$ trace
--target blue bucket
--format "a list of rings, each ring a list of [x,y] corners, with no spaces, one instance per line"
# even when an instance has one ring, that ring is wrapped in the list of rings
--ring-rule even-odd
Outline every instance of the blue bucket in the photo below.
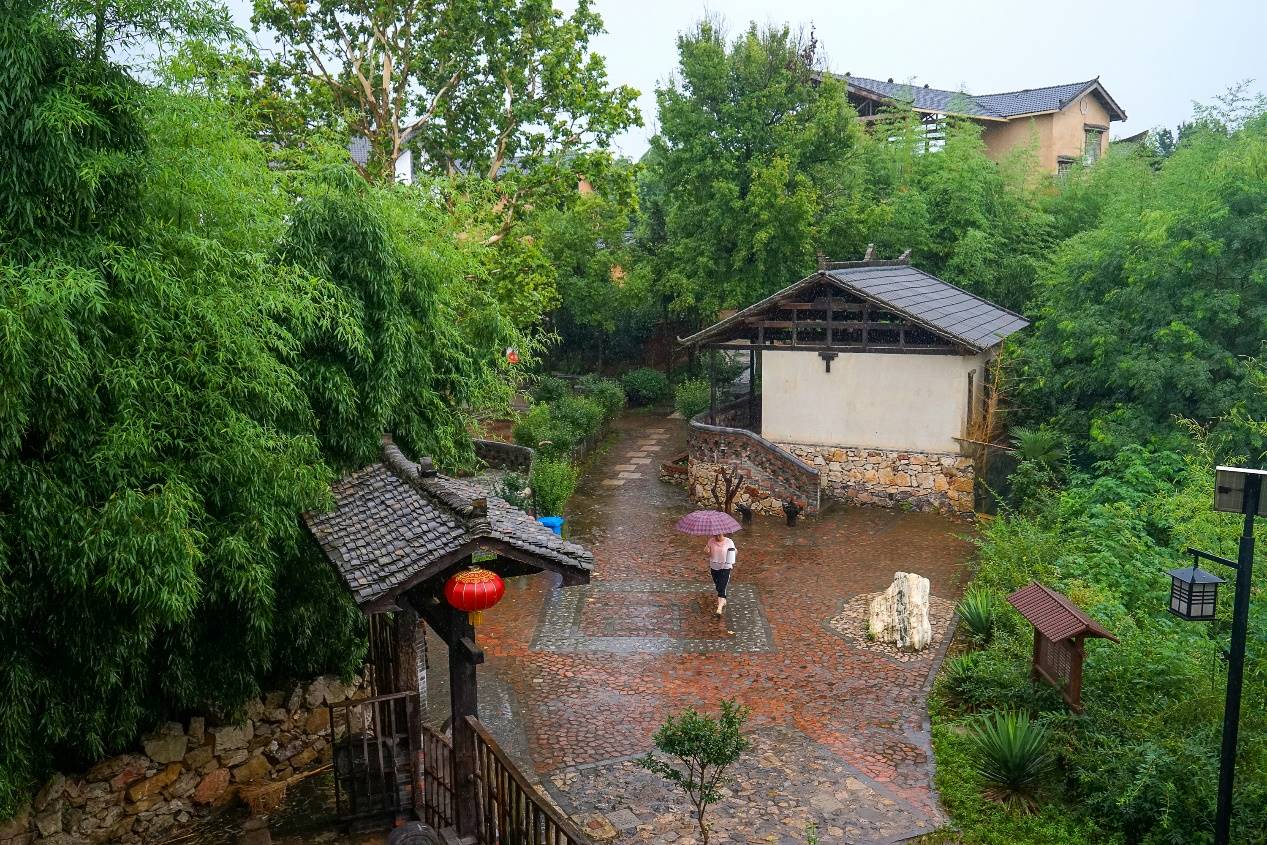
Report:
[[[547,516],[545,517],[539,517],[537,521],[543,525],[549,528],[558,536],[562,537],[562,527],[565,521],[563,517],[557,516]]]

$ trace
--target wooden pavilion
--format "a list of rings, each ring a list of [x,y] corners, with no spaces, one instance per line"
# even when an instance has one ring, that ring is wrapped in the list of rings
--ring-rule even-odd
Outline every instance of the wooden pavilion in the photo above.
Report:
[[[535,791],[478,721],[477,667],[484,659],[468,615],[449,606],[442,594],[448,577],[474,562],[507,578],[549,571],[558,575],[564,587],[588,582],[594,561],[589,550],[562,539],[526,513],[464,481],[439,475],[429,459],[411,463],[389,439],[384,439],[381,461],[354,472],[332,486],[335,504],[331,511],[303,515],[309,530],[369,619],[373,698],[331,706],[330,717],[335,749],[335,800],[344,819],[417,816],[452,841],[493,845],[516,833],[548,845],[586,842],[585,838]],[[425,686],[426,661],[422,622],[431,627],[448,646],[452,725],[452,743],[422,727],[420,693]]]

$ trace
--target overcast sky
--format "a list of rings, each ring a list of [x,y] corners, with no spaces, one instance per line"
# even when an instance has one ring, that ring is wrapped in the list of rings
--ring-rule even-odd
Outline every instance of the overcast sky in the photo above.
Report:
[[[593,48],[607,57],[610,80],[639,88],[645,126],[617,139],[620,152],[637,159],[655,130],[655,89],[676,67],[676,36],[709,11],[722,16],[733,33],[750,21],[814,25],[831,70],[980,94],[1086,80],[1096,76],[1128,115],[1128,122],[1113,124],[1113,136],[1129,135],[1157,126],[1173,126],[1190,116],[1192,100],[1208,101],[1233,83],[1251,77],[1255,89],[1267,91],[1267,0],[1063,0],[1059,3],[1038,3],[1031,0],[890,0],[863,3],[815,0],[593,0],[609,31],[593,41]],[[244,26],[249,19],[250,0],[229,0]],[[575,0],[555,0],[560,8],[571,9]]]

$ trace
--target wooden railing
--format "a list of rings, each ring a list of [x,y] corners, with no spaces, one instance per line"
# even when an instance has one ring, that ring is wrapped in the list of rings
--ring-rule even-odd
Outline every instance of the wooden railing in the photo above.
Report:
[[[423,776],[422,780],[423,800],[421,809],[423,822],[436,830],[454,826],[456,822],[453,749],[449,740],[423,724],[421,734]]]
[[[550,805],[541,792],[524,777],[480,722],[467,716],[467,722],[476,735],[477,775],[478,839],[482,845],[591,845],[590,840],[560,812]]]
[[[374,817],[391,817],[408,812],[415,802],[417,749],[413,726],[418,718],[418,693],[405,692],[364,699],[352,699],[328,705],[328,715],[331,732],[334,792],[337,816],[345,820]]]

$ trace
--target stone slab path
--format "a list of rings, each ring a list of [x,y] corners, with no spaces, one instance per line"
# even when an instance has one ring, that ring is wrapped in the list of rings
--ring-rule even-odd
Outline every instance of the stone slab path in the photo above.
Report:
[[[934,596],[953,602],[970,548],[967,527],[934,515],[834,506],[790,529],[780,520],[759,518],[734,536],[739,553],[728,616],[716,621],[702,539],[680,535],[671,526],[692,508],[684,490],[658,480],[658,464],[686,448],[684,422],[630,414],[618,420],[615,443],[591,465],[569,509],[567,534],[595,551],[596,567],[590,586],[559,591],[551,575],[511,579],[504,602],[486,616],[478,637],[488,656],[481,672],[481,718],[554,801],[584,824],[596,839],[624,843],[694,843],[699,835],[682,802],[661,782],[629,762],[652,749],[651,735],[665,717],[688,706],[712,710],[722,698],[735,698],[752,709],[749,726],[756,748],[738,764],[728,797],[714,809],[715,843],[805,843],[811,821],[822,843],[892,843],[945,822],[934,790],[926,714],[927,683],[936,664],[936,649],[912,660],[896,661],[839,632],[841,612],[854,597],[886,588],[897,569],[929,576]],[[429,677],[429,722],[441,722],[447,694],[439,671]],[[443,666],[444,653],[434,639],[429,642],[430,665]]]

